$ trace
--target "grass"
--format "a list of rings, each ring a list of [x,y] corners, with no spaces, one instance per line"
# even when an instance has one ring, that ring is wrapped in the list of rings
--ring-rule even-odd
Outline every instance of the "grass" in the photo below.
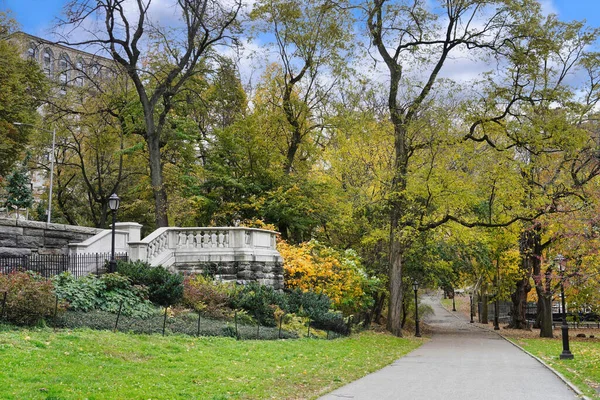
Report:
[[[579,341],[571,340],[569,348],[574,355],[574,360],[560,360],[559,356],[562,351],[562,342],[559,335],[556,339],[528,338],[511,338],[511,340],[542,360],[559,372],[588,396],[594,399],[600,399],[599,388],[600,390],[600,342],[595,340]]]
[[[89,330],[60,331],[55,333],[48,329],[29,330],[4,327],[0,330],[0,358],[3,364],[0,370],[0,398],[5,399],[213,399],[300,399],[316,397],[389,364],[420,345],[420,340],[398,338],[385,334],[367,332],[347,338],[327,341],[310,339],[271,341],[237,341],[230,338],[142,335]]]

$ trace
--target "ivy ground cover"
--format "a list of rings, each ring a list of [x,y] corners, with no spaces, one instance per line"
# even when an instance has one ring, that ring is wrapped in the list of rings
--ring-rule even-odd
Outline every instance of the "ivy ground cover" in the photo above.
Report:
[[[559,357],[562,351],[562,343],[560,335],[555,339],[529,338],[511,338],[511,340],[519,345],[532,354],[536,356],[559,372],[586,394],[589,398],[600,399],[600,341],[596,340],[575,340],[571,339],[569,348],[574,355],[574,360],[560,360]]]
[[[389,335],[369,332],[347,338],[327,341],[310,339],[271,341],[239,341],[229,338],[199,338],[178,336],[139,335],[104,331],[82,330],[52,332],[48,329],[30,330],[4,328],[0,333],[0,358],[4,361],[0,372],[0,398],[5,399],[266,399],[290,399],[313,398],[389,364],[419,346],[423,342],[410,338],[397,338]]]

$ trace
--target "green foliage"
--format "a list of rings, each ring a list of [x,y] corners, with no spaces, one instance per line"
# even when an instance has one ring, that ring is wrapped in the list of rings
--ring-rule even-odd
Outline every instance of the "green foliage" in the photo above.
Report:
[[[13,44],[6,40],[0,40],[0,47],[0,101],[0,158],[0,177],[5,176],[11,169],[16,160],[20,158],[28,140],[31,128],[13,125],[13,122],[33,123],[37,117],[36,110],[43,100],[48,87],[43,74],[35,62],[20,59],[21,51]]]
[[[275,326],[279,318],[278,311],[309,318],[313,327],[320,329],[329,330],[343,334],[348,334],[348,328],[341,313],[330,311],[331,303],[328,297],[323,294],[317,294],[310,291],[304,292],[298,289],[290,292],[277,292],[273,288],[261,285],[253,282],[243,287],[233,295],[231,302],[232,307],[245,310],[261,324],[268,326]]]
[[[242,287],[241,290],[237,291],[231,301],[233,308],[240,308],[245,310],[261,324],[267,326],[275,326],[276,324],[273,305],[277,305],[285,310],[286,299],[284,295],[277,292],[272,288],[253,282]]]
[[[54,277],[52,281],[58,296],[69,304],[70,310],[88,312],[96,309],[114,313],[118,312],[120,307],[122,314],[139,318],[146,318],[156,313],[155,307],[147,300],[148,294],[146,287],[131,284],[130,279],[117,273],[103,275],[99,278],[91,275],[77,279],[67,272],[66,272]]]
[[[54,276],[52,280],[57,296],[63,300],[67,301],[70,309],[80,311],[89,311],[99,307],[99,298],[100,294],[105,288],[104,283],[95,276],[90,275],[77,279],[68,272]]]
[[[325,295],[309,291],[303,292],[299,288],[288,293],[287,300],[288,307],[286,311],[308,317],[313,321],[311,325],[318,329],[329,330],[342,334],[349,334],[348,326],[344,320],[343,315],[339,312],[331,311],[331,300]]]
[[[6,292],[5,318],[9,322],[20,325],[35,325],[45,318],[53,315],[56,307],[56,298],[52,283],[35,274],[27,272],[12,272],[8,274],[0,274],[0,302],[2,301]],[[58,311],[64,310],[64,304],[60,302]]]
[[[139,261],[130,262],[120,261],[117,264],[117,272],[125,276],[129,277],[134,285],[145,285],[148,289],[149,300],[154,303],[163,306],[170,306],[178,303],[183,298],[184,290],[183,283],[184,279],[183,275],[171,273],[161,266],[152,267],[147,263]]]
[[[33,201],[33,195],[31,187],[31,181],[24,168],[17,168],[10,173],[7,179],[7,185],[6,189],[7,193],[7,197],[4,205],[8,207],[27,208],[32,207]]]

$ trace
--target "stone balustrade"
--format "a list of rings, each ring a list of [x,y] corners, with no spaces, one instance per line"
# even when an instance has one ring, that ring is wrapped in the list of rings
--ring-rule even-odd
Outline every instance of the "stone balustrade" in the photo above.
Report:
[[[259,229],[240,227],[203,227],[187,228],[170,227],[160,228],[142,240],[128,242],[130,260],[145,261],[155,266],[160,265],[169,269],[186,273],[208,273],[223,281],[255,281],[278,288],[283,288],[283,274],[282,259],[276,248],[276,232]]]

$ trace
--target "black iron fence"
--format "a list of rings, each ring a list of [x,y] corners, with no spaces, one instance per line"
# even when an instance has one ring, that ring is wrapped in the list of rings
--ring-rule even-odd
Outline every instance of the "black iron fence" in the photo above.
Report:
[[[5,274],[14,271],[32,271],[39,274],[45,278],[49,278],[62,273],[68,271],[76,277],[79,277],[91,274],[100,275],[108,271],[108,263],[110,259],[110,253],[90,253],[88,254],[67,255],[61,254],[36,254],[20,256],[0,256],[0,273]],[[114,257],[118,260],[128,260],[128,253],[117,253]]]

